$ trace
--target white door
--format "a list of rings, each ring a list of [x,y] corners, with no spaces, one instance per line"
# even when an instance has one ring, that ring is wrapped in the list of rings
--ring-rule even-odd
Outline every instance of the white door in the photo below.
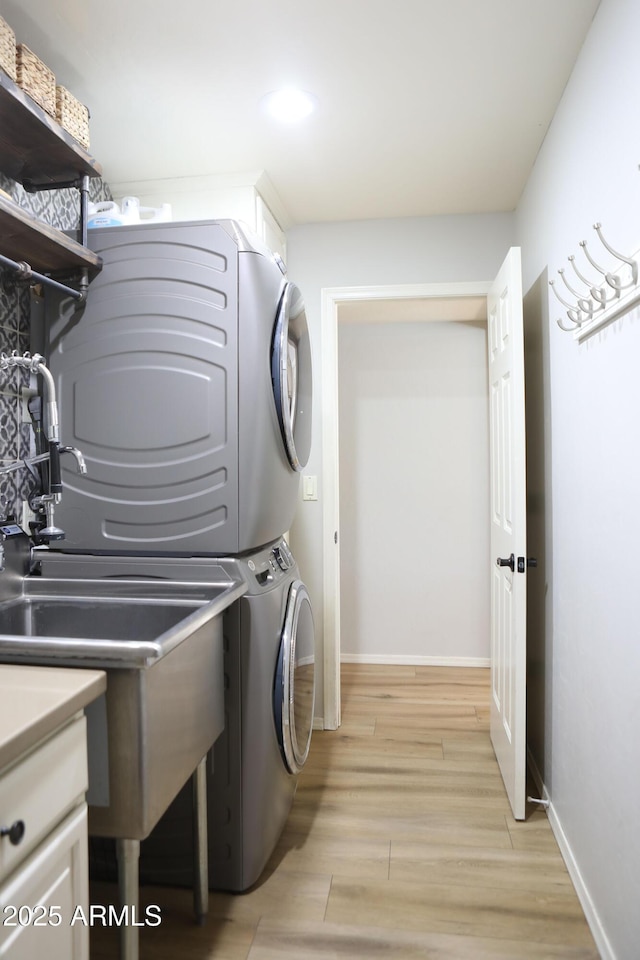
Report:
[[[491,589],[491,738],[515,819],[525,819],[526,742],[526,492],[524,377],[524,347],[520,248],[511,248],[487,297],[490,401],[491,539],[492,584]]]

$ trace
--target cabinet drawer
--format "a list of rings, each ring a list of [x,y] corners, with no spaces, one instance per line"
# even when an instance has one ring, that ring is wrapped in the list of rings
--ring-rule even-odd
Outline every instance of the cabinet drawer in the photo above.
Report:
[[[86,718],[82,715],[74,719],[0,776],[0,826],[7,827],[19,820],[24,821],[25,831],[22,841],[17,845],[11,845],[8,835],[0,838],[0,881],[6,877],[64,817],[83,797],[88,784],[86,749]]]
[[[25,862],[23,866],[0,888],[0,960],[34,960],[39,957],[51,960],[89,960],[89,928],[84,920],[88,915],[88,869],[86,804],[82,804],[74,810]]]

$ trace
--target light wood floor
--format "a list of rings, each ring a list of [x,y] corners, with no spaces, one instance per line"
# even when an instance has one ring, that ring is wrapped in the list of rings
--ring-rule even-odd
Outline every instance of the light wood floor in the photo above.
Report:
[[[143,901],[162,906],[162,925],[141,929],[141,960],[418,960],[598,960],[598,953],[544,813],[532,808],[525,822],[514,822],[490,743],[488,731],[488,670],[478,669],[342,665],[343,724],[338,732],[314,731],[309,761],[303,772],[287,827],[260,883],[241,896],[211,894],[209,916],[204,928],[193,925],[190,891],[144,887]],[[92,960],[115,960],[118,954],[116,930],[92,930]],[[103,886],[92,891],[92,902],[104,902],[110,891]]]

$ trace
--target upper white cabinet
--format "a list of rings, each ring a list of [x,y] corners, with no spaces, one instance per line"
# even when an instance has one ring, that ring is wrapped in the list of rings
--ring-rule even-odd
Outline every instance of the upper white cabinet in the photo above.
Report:
[[[265,242],[269,248],[286,262],[286,245],[285,232],[290,224],[288,216],[267,176],[263,173],[255,174],[222,176],[218,175],[177,178],[149,181],[130,181],[110,184],[113,195],[118,200],[125,196],[137,196],[142,206],[157,208],[164,203],[171,204],[173,221],[187,221],[217,219],[231,219],[240,221]]]

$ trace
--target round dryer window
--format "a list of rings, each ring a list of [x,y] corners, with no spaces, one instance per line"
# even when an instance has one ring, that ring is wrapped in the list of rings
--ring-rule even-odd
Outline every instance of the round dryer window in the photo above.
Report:
[[[312,377],[310,341],[303,299],[297,285],[287,282],[279,305],[274,334],[272,360],[272,377],[277,414],[288,459],[292,468],[299,471],[307,464],[311,443],[312,392]]]
[[[278,658],[274,696],[274,710],[276,729],[283,758],[290,773],[297,774],[302,768],[308,755],[312,730],[315,695],[315,679],[314,626],[310,601],[306,587],[299,579],[292,583],[289,592]]]

